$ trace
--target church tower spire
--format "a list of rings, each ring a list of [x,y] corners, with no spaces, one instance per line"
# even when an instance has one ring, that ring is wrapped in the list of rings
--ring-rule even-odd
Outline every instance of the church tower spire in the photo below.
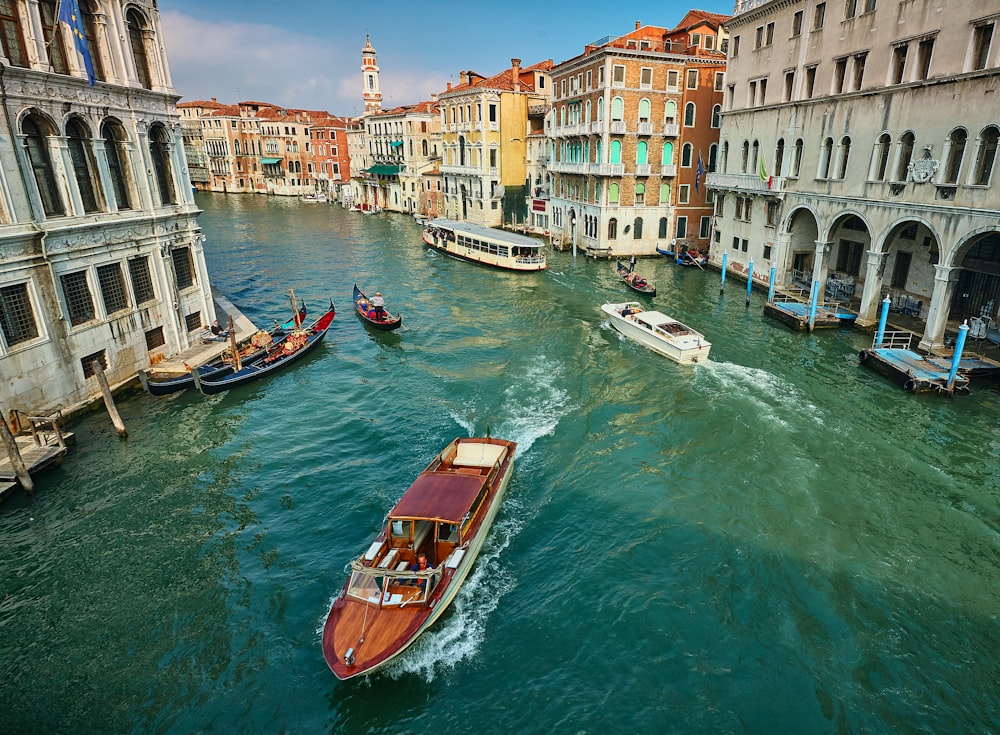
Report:
[[[371,44],[369,36],[366,32],[366,42],[362,52],[363,93],[365,115],[380,113],[381,109],[382,96],[380,88],[379,75],[375,50]]]

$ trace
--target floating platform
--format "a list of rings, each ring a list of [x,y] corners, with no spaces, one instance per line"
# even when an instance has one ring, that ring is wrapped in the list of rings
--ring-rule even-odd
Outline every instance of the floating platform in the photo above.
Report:
[[[909,392],[922,393],[937,391],[947,393],[947,385],[951,367],[950,362],[940,358],[928,357],[908,349],[884,347],[865,348],[858,353],[861,364],[884,376],[888,377]],[[961,359],[954,382],[953,393],[969,393],[969,373],[978,373],[990,366],[996,371],[996,366],[979,359]]]
[[[790,300],[788,301],[776,301],[765,304],[764,309],[764,314],[800,331],[810,331],[810,325],[809,321],[810,304]],[[817,306],[811,329],[832,328],[852,325],[857,318],[857,314],[835,304],[822,304]]]

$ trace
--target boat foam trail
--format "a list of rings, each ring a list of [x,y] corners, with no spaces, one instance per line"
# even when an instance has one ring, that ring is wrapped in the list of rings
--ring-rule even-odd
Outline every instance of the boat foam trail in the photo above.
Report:
[[[469,577],[463,585],[450,608],[435,627],[425,632],[409,650],[385,668],[385,672],[394,680],[406,675],[419,674],[429,683],[433,681],[438,671],[444,668],[454,668],[459,662],[470,659],[476,655],[486,637],[486,628],[490,617],[499,605],[502,597],[516,586],[516,580],[511,571],[504,566],[501,554],[524,526],[523,509],[505,499],[506,515],[494,525]]]
[[[497,428],[497,435],[518,442],[517,457],[522,457],[538,438],[552,433],[561,419],[569,413],[569,396],[559,385],[562,379],[562,369],[553,367],[543,356],[526,366],[523,377],[516,376],[504,392],[506,417]]]
[[[809,418],[821,424],[823,419],[820,410],[793,384],[765,370],[726,362],[709,361],[700,366],[706,377],[721,384],[722,389],[741,396],[755,405],[761,415],[782,425],[789,425],[785,416],[794,415],[796,419]]]

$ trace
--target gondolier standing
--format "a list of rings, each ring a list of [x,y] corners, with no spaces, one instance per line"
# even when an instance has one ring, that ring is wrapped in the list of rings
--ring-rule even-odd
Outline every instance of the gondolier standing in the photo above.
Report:
[[[633,273],[636,262],[636,256],[634,253],[631,255],[630,262],[629,273]]]
[[[375,311],[375,318],[381,321],[385,319],[384,304],[384,300],[381,293],[377,292],[371,300],[371,304]]]

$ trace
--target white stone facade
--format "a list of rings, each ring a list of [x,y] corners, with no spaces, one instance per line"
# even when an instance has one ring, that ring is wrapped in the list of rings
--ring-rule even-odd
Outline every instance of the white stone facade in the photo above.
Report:
[[[54,25],[56,2],[15,0],[16,16],[5,19],[1,82],[4,108],[0,139],[0,379],[3,410],[38,414],[69,407],[101,395],[90,364],[99,359],[112,385],[132,378],[138,370],[187,348],[197,333],[215,317],[180,128],[155,1],[109,0],[81,2],[83,24],[97,81],[91,87],[66,25]]]
[[[719,171],[707,179],[717,198],[711,259],[719,265],[725,252],[730,268],[745,273],[752,258],[754,279],[766,287],[773,264],[778,288],[800,281],[825,283],[830,274],[854,283],[860,325],[876,323],[882,298],[905,303],[926,322],[919,346],[929,350],[943,345],[945,330],[970,317],[996,318],[1000,299],[1000,186],[995,170],[1000,121],[995,97],[1000,81],[1000,0],[960,3],[937,0],[858,0],[854,1],[776,0],[742,3],[727,26],[730,36]]]

